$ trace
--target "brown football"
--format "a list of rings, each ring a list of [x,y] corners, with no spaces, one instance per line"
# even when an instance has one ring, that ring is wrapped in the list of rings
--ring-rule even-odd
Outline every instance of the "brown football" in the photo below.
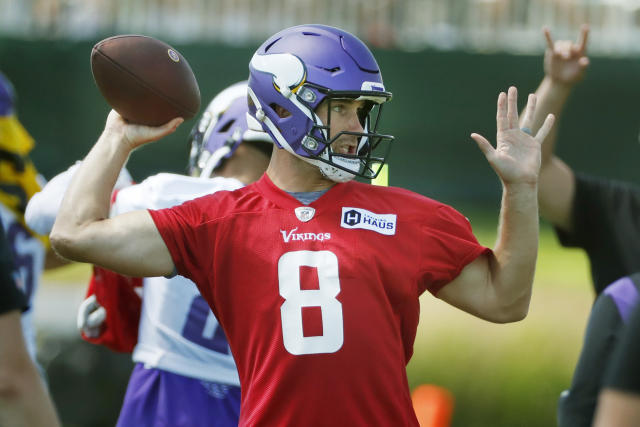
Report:
[[[100,91],[110,106],[131,123],[155,126],[163,124],[176,117],[183,117],[186,121],[198,113],[201,101],[199,88],[191,67],[183,56],[169,45],[151,37],[139,35],[118,35],[101,41],[94,46],[91,53],[91,67],[94,79]]]

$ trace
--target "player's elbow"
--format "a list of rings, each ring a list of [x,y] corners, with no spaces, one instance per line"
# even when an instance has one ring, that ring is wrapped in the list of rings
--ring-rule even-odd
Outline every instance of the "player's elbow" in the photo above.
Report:
[[[495,316],[490,320],[495,323],[511,323],[523,320],[528,316],[530,297],[522,297],[505,304],[501,305],[499,309],[495,311]]]
[[[54,226],[54,227],[49,237],[52,248],[57,254],[67,259],[77,261],[82,261],[82,254],[83,252],[80,238],[78,233],[71,232],[67,230],[61,229]]]

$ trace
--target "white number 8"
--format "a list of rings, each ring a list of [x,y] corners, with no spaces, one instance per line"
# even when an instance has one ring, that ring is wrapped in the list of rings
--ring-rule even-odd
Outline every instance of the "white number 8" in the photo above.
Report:
[[[281,317],[284,346],[288,352],[294,355],[325,353],[332,353],[337,351],[343,346],[343,325],[342,304],[335,298],[340,291],[340,285],[338,273],[338,261],[336,255],[329,251],[296,251],[283,254],[278,261],[279,291],[285,301],[281,307]],[[323,335],[305,337],[303,334],[302,307],[321,307]],[[300,266],[308,266],[317,269],[319,289],[309,290],[301,290],[300,271]]]

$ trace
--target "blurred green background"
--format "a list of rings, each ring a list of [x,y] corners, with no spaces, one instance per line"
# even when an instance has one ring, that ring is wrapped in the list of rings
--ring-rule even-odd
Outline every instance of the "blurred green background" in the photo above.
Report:
[[[468,316],[428,295],[422,297],[422,315],[413,359],[407,368],[411,387],[430,382],[450,389],[456,398],[453,426],[555,426],[556,401],[560,391],[567,387],[576,361],[593,296],[584,255],[578,251],[560,248],[550,228],[543,223],[538,269],[530,314],[524,321],[510,325],[495,325]],[[542,56],[430,51],[405,52],[379,49],[375,51],[388,87],[395,99],[385,108],[382,129],[398,138],[390,159],[391,184],[411,189],[450,204],[466,214],[483,244],[493,246],[500,198],[499,182],[468,134],[474,131],[495,139],[495,104],[498,92],[513,84],[523,93],[534,91],[542,75]],[[16,113],[38,142],[32,159],[48,179],[84,155],[101,132],[108,108],[92,81],[88,58],[95,40],[76,42],[0,38],[0,68],[14,83],[19,97]],[[638,112],[640,60],[633,58],[593,58],[586,80],[575,90],[561,123],[558,153],[575,169],[638,182]],[[58,329],[41,324],[39,340],[42,363],[47,372],[52,393],[66,426],[107,426],[115,423],[131,366],[129,355],[117,355],[78,340],[72,321],[66,319]],[[213,44],[173,44],[190,62],[201,87],[203,106],[220,89],[247,76],[247,63],[254,49]],[[51,310],[72,319],[89,274],[87,266],[75,265],[45,274],[35,313]],[[165,140],[134,153],[128,165],[136,180],[160,171],[184,172],[189,147],[185,144],[193,120]]]

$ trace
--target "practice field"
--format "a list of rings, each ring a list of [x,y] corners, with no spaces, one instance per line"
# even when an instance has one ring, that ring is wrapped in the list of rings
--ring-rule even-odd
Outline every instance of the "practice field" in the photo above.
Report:
[[[558,394],[568,386],[576,362],[593,297],[586,257],[581,251],[562,248],[550,228],[543,223],[541,230],[540,250],[533,295],[529,316],[520,323],[502,325],[489,323],[475,318],[449,306],[426,293],[421,300],[422,312],[413,357],[407,369],[411,388],[420,384],[431,383],[446,387],[453,393],[455,400],[453,425],[461,427],[532,426],[554,426]],[[77,305],[82,299],[90,269],[87,265],[76,264],[45,273],[36,305],[36,318],[42,334],[64,334],[67,338],[75,334],[75,314]],[[473,223],[474,231],[484,245],[493,246],[495,235],[495,225],[492,219]],[[120,397],[116,397],[112,413],[117,414]],[[122,391],[127,379],[120,379]],[[87,344],[84,348],[93,348]]]

